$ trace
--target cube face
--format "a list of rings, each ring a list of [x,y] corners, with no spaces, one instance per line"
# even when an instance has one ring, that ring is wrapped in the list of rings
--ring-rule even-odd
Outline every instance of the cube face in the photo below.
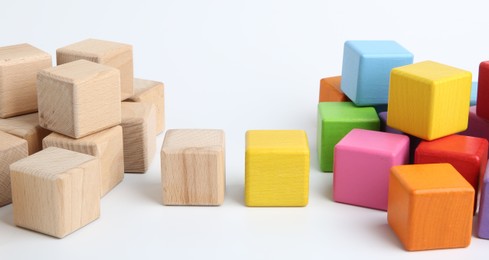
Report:
[[[122,121],[121,125],[123,130],[124,148],[124,172],[145,173],[153,159],[156,149],[156,110],[154,104],[129,102],[122,102]]]
[[[482,180],[481,189],[480,203],[478,215],[478,219],[477,232],[478,237],[486,239],[489,239],[489,197],[488,199],[489,193],[489,175],[486,168],[486,171]]]
[[[478,190],[479,182],[479,177],[483,175],[486,169],[488,153],[488,141],[485,139],[475,137],[459,135],[453,135],[428,142],[421,142],[416,150],[415,157],[415,164],[438,163],[450,163],[472,186],[476,190]]]
[[[23,139],[17,137],[0,131],[0,193],[0,207],[11,203],[11,187],[9,165],[19,160],[28,156],[27,142]]]
[[[98,159],[84,154],[77,153],[62,149],[51,147],[14,163],[10,167],[12,186],[12,192],[14,219],[15,225],[60,238],[71,233],[98,218],[100,214],[100,171]]]
[[[121,182],[124,177],[124,166],[123,143],[123,132],[121,126],[116,126],[85,137],[79,139],[75,139],[56,133],[52,133],[43,139],[43,148],[56,147],[97,157],[100,161],[101,176],[100,183],[100,195],[104,196]]]
[[[33,113],[4,119],[0,119],[0,130],[23,139],[27,141],[29,155],[36,153],[42,149],[42,139],[52,132],[39,126],[38,113]]]
[[[205,129],[173,129],[167,131],[165,137],[161,152],[161,159],[163,200],[163,204],[168,205],[219,205],[223,203],[225,190],[225,149],[224,132],[221,130]]]
[[[350,102],[350,99],[345,95],[341,89],[341,76],[335,76],[337,77],[332,77],[324,78],[320,80],[320,85],[319,102]]]
[[[155,105],[156,109],[156,120],[157,124],[156,133],[158,134],[164,131],[165,127],[165,114],[164,89],[164,84],[160,82],[134,78],[134,95],[126,100],[129,101],[138,102],[151,104]]]
[[[382,210],[387,210],[387,203],[389,176],[391,167],[398,165],[407,164],[409,160],[409,138],[404,135],[395,134],[359,129],[352,129],[335,147],[334,165],[333,186],[333,192],[334,200],[338,202]]]
[[[116,125],[121,123],[120,90],[119,73],[116,69],[84,60],[78,60],[76,61],[41,71],[38,76],[39,123],[44,128],[75,138],[80,138]]]
[[[28,44],[20,44],[18,45],[0,47],[0,118],[5,118],[35,112],[37,111],[37,103],[36,80],[37,73],[41,70],[52,66],[51,56],[47,53],[36,48]]]
[[[480,117],[487,120],[489,119],[489,103],[488,105],[489,97],[489,61],[485,61],[480,63],[479,68],[478,84],[477,97],[477,105],[476,114]]]
[[[388,214],[388,222],[405,247],[408,251],[447,248],[467,247],[470,243],[472,228],[472,220],[474,196],[475,192],[469,183],[449,164],[420,164],[416,165],[410,165],[396,166],[392,168],[389,183]]]
[[[471,73],[445,65],[430,61],[426,61],[393,69],[391,73],[389,97],[388,118],[387,124],[394,128],[426,140],[432,140],[462,131],[467,128],[468,116],[470,100],[471,78]]]
[[[392,68],[411,64],[413,60],[413,55],[396,42],[392,41],[346,41],[344,47],[341,88],[346,95],[357,105],[361,106],[370,105],[387,104],[388,99],[389,81],[389,75]]]
[[[483,138],[487,140],[489,140],[489,122],[481,117],[477,116],[476,111],[476,106],[471,106],[469,110],[469,115],[468,128],[464,131],[459,134],[463,135],[477,137]]]
[[[306,206],[308,202],[309,186],[309,173],[310,161],[309,150],[306,133],[300,130],[251,130],[246,133],[245,177],[245,204],[248,206]]]
[[[83,59],[113,67],[120,70],[120,79],[121,85],[120,94],[121,100],[131,97],[133,94],[133,59],[132,46],[127,44],[94,39],[87,39],[56,50],[57,58],[57,64],[59,65],[81,59]]]
[[[372,130],[379,130],[380,125],[378,116],[374,108],[370,107],[356,107],[350,102],[321,102],[318,106],[318,120],[317,141],[319,164],[322,171],[333,171],[333,160],[334,146],[347,134],[353,129],[356,128]]]

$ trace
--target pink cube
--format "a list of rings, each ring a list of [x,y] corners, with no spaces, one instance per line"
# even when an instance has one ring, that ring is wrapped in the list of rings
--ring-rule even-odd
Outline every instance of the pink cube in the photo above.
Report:
[[[335,147],[334,153],[333,196],[335,201],[348,204],[382,210],[387,210],[388,187],[390,170],[392,166],[407,164],[409,160],[409,138],[404,135],[359,129],[352,129]]]

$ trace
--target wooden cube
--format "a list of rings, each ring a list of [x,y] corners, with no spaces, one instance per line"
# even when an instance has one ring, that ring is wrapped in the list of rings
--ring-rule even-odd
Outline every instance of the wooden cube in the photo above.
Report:
[[[484,239],[489,239],[489,182],[489,174],[488,172],[489,168],[486,169],[485,173],[481,179],[481,188],[480,202],[477,220],[478,220],[477,231],[477,236]]]
[[[21,44],[17,45],[0,47],[0,118],[5,118],[35,112],[37,111],[37,102],[36,81],[37,73],[41,70],[52,66],[51,56],[47,53],[28,44]]]
[[[478,192],[479,180],[483,175],[486,170],[488,154],[488,142],[486,139],[468,136],[458,135],[452,135],[432,141],[424,141],[420,143],[415,152],[415,164],[438,163],[450,163],[472,186]],[[477,206],[477,195],[473,198]]]
[[[341,76],[336,76],[334,77],[330,77],[321,79],[320,81],[320,85],[319,102],[350,102],[351,100],[345,95],[341,89]]]
[[[27,142],[25,140],[1,131],[0,132],[0,197],[0,207],[4,206],[11,203],[11,187],[9,165],[19,160],[28,156]]]
[[[391,169],[389,184],[388,211],[388,223],[408,251],[450,248],[467,247],[470,243],[472,231],[472,218],[475,192],[472,186],[448,163],[442,164],[422,164],[395,166]]]
[[[379,119],[374,108],[370,107],[357,107],[351,102],[321,102],[318,106],[318,117],[317,140],[318,157],[321,171],[328,172],[333,171],[333,160],[334,146],[347,134],[353,129],[356,128],[372,130],[379,130]]]
[[[125,101],[129,101],[147,103],[155,105],[156,109],[156,121],[157,123],[156,134],[159,134],[163,132],[165,128],[164,91],[164,84],[160,82],[134,78],[134,95]]]
[[[225,190],[225,147],[224,132],[220,130],[186,129],[173,129],[166,132],[161,152],[161,160],[163,199],[163,204],[168,205],[220,205],[223,203]]]
[[[413,63],[413,55],[399,44],[394,41],[347,41],[344,45],[344,49],[342,70],[341,89],[356,105],[361,106],[387,104],[389,87],[389,77],[391,69],[397,67]]]
[[[123,130],[124,164],[124,172],[142,173],[146,172],[154,157],[156,149],[156,110],[154,105],[148,103],[122,102],[122,121],[121,125]]]
[[[42,139],[52,132],[42,127],[39,124],[39,120],[38,113],[33,113],[20,116],[13,117],[5,119],[0,119],[0,130],[10,134],[26,140],[28,145],[28,149],[29,155],[36,153],[42,149]]]
[[[99,160],[95,157],[58,148],[51,147],[16,162],[10,166],[12,189],[13,212],[15,225],[59,238],[63,237],[77,230],[98,218],[100,214],[100,173]]]
[[[468,126],[466,130],[462,132],[460,132],[461,135],[465,135],[470,136],[483,138],[489,141],[489,121],[482,118],[477,115],[476,110],[476,106],[471,106],[469,110],[469,113]]]
[[[56,52],[57,64],[59,65],[81,59],[89,60],[93,62],[110,66],[120,70],[120,82],[121,86],[120,91],[120,101],[133,96],[133,53],[131,45],[103,40],[92,39],[88,39],[57,49]]]
[[[387,124],[394,128],[426,140],[432,140],[462,131],[467,128],[471,86],[471,73],[466,71],[431,61],[427,61],[401,67],[395,68],[391,72],[389,96],[388,117]]]
[[[120,91],[119,71],[116,69],[84,60],[78,60],[73,62],[64,64],[53,68],[43,70],[38,74],[39,123],[43,127],[62,134],[75,138],[80,138],[88,135],[111,127],[120,124],[121,120]]]
[[[471,89],[470,102],[470,106],[475,106],[477,102],[478,82],[472,82]]]
[[[310,154],[306,132],[301,130],[249,130],[246,134],[245,175],[245,204],[248,206],[304,206],[308,205]]]
[[[97,157],[100,161],[101,175],[101,180],[100,189],[101,197],[105,195],[121,182],[124,178],[123,143],[122,126],[116,126],[85,137],[78,139],[74,139],[57,133],[53,133],[44,138],[43,143],[43,148],[56,147],[65,149]]]
[[[387,205],[388,189],[390,170],[392,166],[407,164],[409,161],[409,139],[406,135],[386,133],[377,131],[358,129],[352,129],[335,147],[333,185],[333,196],[335,201],[348,204],[377,209],[387,211]]]

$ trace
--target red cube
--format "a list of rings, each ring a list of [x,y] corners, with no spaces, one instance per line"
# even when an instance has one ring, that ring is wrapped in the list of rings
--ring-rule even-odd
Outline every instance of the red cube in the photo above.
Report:
[[[477,102],[476,115],[484,119],[489,120],[489,61],[485,61],[480,63],[479,70],[478,89],[477,98]]]

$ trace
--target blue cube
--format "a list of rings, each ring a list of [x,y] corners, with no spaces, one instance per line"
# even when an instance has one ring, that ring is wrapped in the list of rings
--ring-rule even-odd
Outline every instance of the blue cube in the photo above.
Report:
[[[389,81],[391,69],[413,63],[413,54],[394,41],[346,41],[344,47],[341,88],[344,93],[358,106],[366,106],[387,104],[388,98]]]
[[[472,82],[471,93],[470,102],[470,106],[472,106],[476,105],[477,99],[478,86],[478,82]]]

